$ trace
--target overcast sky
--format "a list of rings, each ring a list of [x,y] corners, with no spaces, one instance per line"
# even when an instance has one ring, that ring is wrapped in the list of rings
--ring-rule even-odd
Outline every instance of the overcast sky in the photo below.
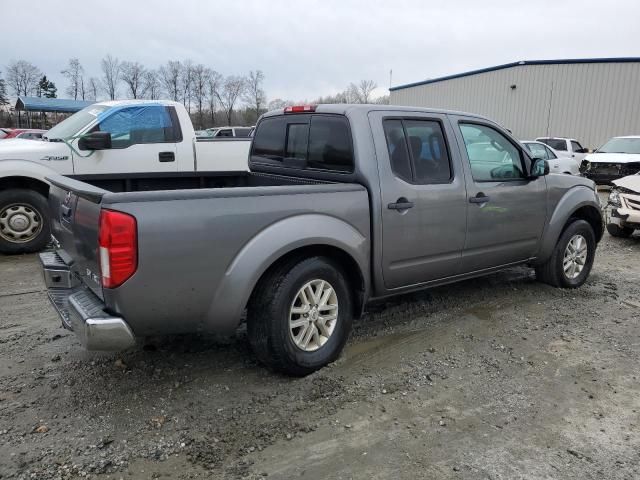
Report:
[[[561,0],[497,1],[486,0],[412,1],[287,0],[163,1],[110,0],[106,2],[58,0],[20,2],[4,0],[2,7],[0,70],[12,60],[25,59],[35,64],[54,81],[63,96],[65,82],[60,73],[71,56],[79,58],[89,76],[100,77],[99,60],[109,53],[123,60],[139,61],[148,67],[156,67],[170,59],[189,59],[206,65],[225,75],[246,73],[259,68],[265,73],[265,87],[269,100],[276,98],[301,100],[342,91],[352,80],[373,79],[383,90],[389,87],[389,71],[393,70],[393,86],[518,60],[598,57],[640,56],[640,0]]]

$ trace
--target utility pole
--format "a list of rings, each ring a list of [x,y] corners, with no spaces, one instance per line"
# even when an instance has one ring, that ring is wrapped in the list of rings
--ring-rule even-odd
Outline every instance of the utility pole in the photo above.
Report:
[[[390,69],[389,76],[389,88],[393,87],[392,86],[392,69]]]

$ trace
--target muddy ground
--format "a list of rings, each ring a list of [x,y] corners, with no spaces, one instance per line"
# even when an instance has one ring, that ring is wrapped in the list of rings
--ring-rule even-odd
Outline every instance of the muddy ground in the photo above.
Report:
[[[536,282],[530,269],[516,268],[485,278],[402,297],[373,307],[357,325],[344,354],[335,364],[303,379],[292,379],[268,372],[254,361],[242,331],[235,338],[172,337],[123,354],[93,354],[82,351],[72,334],[62,329],[46,297],[35,256],[0,257],[0,478],[39,479],[95,478],[100,479],[208,478],[343,479],[513,479],[522,478],[631,479],[640,477],[640,238],[614,239],[605,234],[591,278],[583,288],[574,291],[554,289]]]

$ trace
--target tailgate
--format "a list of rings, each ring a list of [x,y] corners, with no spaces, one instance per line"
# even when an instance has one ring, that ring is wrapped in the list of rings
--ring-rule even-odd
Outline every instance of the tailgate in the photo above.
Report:
[[[49,196],[49,205],[51,216],[52,233],[56,247],[56,252],[64,263],[69,266],[72,274],[95,293],[98,297],[103,298],[100,278],[98,249],[98,236],[102,196],[108,192],[88,184],[62,176],[54,176],[46,179],[52,184]]]

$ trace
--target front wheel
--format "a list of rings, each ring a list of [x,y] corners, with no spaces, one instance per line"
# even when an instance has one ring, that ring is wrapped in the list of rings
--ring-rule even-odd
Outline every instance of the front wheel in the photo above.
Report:
[[[6,254],[30,253],[42,250],[47,244],[50,238],[50,223],[46,198],[36,191],[24,189],[8,189],[0,193],[0,252]]]
[[[551,256],[547,262],[535,268],[538,280],[556,287],[565,288],[577,288],[584,284],[592,268],[595,255],[596,245],[595,235],[590,224],[584,220],[573,220],[566,228],[558,240]]]
[[[625,227],[618,225],[614,223],[609,223],[605,226],[609,234],[614,237],[628,238],[633,234],[634,230],[633,228]]]
[[[247,325],[248,337],[253,350],[260,361],[275,370],[294,376],[303,376],[319,369],[338,358],[346,342],[351,329],[353,311],[351,295],[346,278],[339,265],[326,257],[313,257],[297,261],[286,263],[272,272],[257,286],[248,308]]]

